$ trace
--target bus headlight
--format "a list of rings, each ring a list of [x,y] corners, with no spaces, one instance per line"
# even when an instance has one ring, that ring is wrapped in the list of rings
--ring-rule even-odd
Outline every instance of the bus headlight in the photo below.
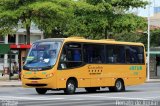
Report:
[[[25,78],[25,75],[21,75],[21,78]]]
[[[55,74],[52,73],[51,74],[47,74],[46,77],[47,78],[51,77]]]

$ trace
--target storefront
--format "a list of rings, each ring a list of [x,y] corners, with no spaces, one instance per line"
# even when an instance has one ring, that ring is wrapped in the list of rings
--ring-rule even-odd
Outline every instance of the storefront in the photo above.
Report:
[[[160,79],[160,47],[153,47],[155,48],[151,48],[150,51],[150,78],[153,79]]]
[[[19,71],[21,71],[23,64],[25,58],[27,54],[27,49],[30,49],[31,45],[23,44],[17,44],[19,45],[14,44],[10,44],[10,47],[12,54],[17,55],[18,55],[18,61],[19,67]]]

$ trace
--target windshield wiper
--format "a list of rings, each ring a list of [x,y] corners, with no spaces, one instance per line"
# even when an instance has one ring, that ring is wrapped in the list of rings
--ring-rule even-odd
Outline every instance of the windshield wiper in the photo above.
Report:
[[[35,58],[34,59],[27,62],[27,64],[30,64],[35,62],[39,59]]]

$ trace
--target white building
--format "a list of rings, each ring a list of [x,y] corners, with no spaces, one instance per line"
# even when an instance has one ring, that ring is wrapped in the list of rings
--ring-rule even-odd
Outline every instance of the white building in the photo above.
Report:
[[[23,61],[26,56],[26,50],[30,48],[32,43],[37,40],[43,39],[44,35],[43,37],[43,32],[38,29],[38,28],[34,26],[36,25],[32,25],[31,28],[30,41],[30,45],[27,45],[26,34],[26,30],[23,28],[19,28],[15,34],[11,35],[4,36],[0,36],[0,44],[9,44],[9,46],[12,52],[16,53],[14,54],[12,54],[11,56],[12,64],[15,60],[19,65],[20,70],[23,63]],[[0,70],[3,70],[4,67],[8,67],[9,65],[9,55],[7,54],[0,54]],[[19,54],[16,54],[17,53]]]

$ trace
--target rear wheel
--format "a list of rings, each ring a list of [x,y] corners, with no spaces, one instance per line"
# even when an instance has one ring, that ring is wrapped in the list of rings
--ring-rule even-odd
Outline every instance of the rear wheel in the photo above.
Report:
[[[118,92],[125,91],[125,86],[123,80],[119,79],[117,81],[116,79],[115,86],[111,87],[109,87],[109,91],[114,92]]]
[[[74,94],[76,89],[76,82],[73,80],[68,80],[66,85],[66,89],[63,91],[67,94]]]
[[[35,88],[37,93],[40,94],[45,94],[47,91],[47,89],[43,88]]]

